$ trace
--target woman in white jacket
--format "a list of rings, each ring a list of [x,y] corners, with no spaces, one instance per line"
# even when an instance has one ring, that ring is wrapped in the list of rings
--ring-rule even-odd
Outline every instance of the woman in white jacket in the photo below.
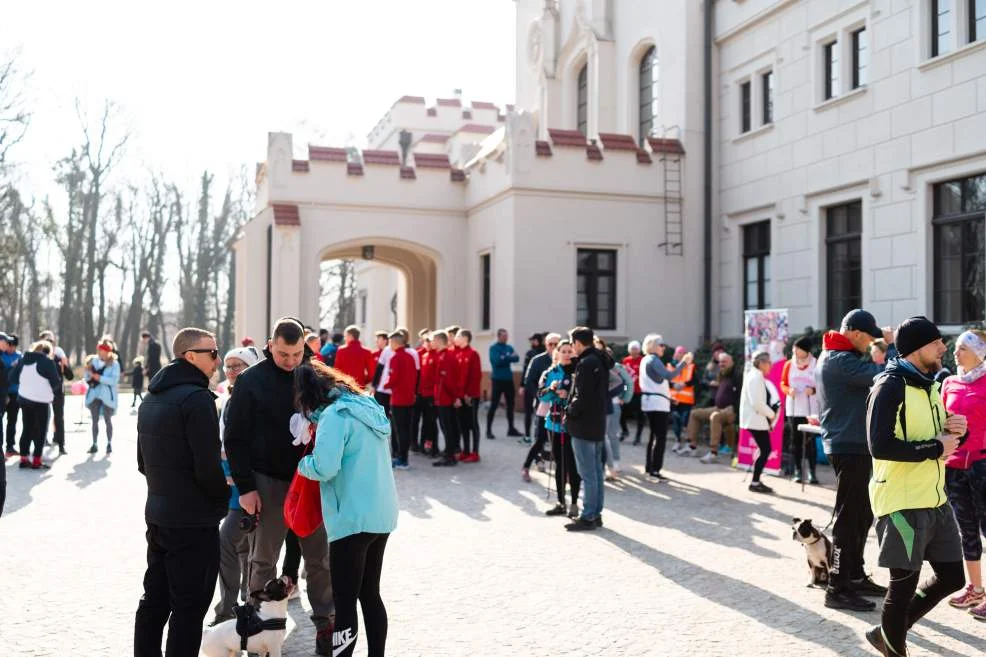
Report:
[[[769,386],[765,377],[772,367],[769,352],[759,351],[753,354],[752,367],[745,377],[740,397],[740,406],[739,427],[749,431],[756,442],[759,454],[754,464],[753,480],[749,487],[750,491],[760,493],[771,493],[774,491],[759,480],[771,450],[770,432],[779,407],[779,399],[775,388]]]

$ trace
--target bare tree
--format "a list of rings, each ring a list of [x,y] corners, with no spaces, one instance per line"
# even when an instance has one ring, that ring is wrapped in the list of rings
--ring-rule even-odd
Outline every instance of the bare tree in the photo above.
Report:
[[[345,326],[355,323],[356,315],[356,277],[354,260],[343,259],[329,262],[323,266],[320,278],[322,306],[320,320],[321,326],[329,326],[335,331],[341,331]]]
[[[22,140],[26,132],[30,119],[30,115],[26,108],[24,93],[25,77],[18,67],[16,57],[9,53],[0,63],[0,174],[4,171],[8,164],[8,156],[10,149]]]

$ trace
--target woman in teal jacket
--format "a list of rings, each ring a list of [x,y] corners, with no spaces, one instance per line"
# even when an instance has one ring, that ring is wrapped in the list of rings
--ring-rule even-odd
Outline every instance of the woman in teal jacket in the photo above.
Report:
[[[558,504],[545,513],[549,516],[565,516],[567,511],[569,517],[578,518],[578,499],[581,483],[581,478],[578,473],[570,438],[565,432],[564,414],[568,404],[574,370],[572,359],[574,352],[570,340],[561,340],[554,353],[555,363],[543,374],[539,388],[538,395],[541,400],[550,404],[550,410],[545,418],[545,425],[551,440],[553,462],[555,467],[555,480]],[[571,505],[566,508],[565,497],[565,488],[566,480],[571,487]]]
[[[87,360],[84,378],[88,386],[84,404],[90,410],[92,421],[92,444],[89,450],[90,455],[97,453],[97,441],[99,433],[99,419],[102,415],[105,424],[107,437],[106,454],[112,454],[112,445],[113,429],[112,418],[118,406],[118,386],[121,374],[121,368],[116,350],[116,344],[104,336],[97,345],[97,355]]]
[[[397,526],[398,505],[390,452],[391,426],[383,408],[351,378],[315,360],[294,370],[297,409],[317,426],[313,452],[300,460],[298,470],[302,476],[320,482],[322,512],[330,545],[330,569],[336,613],[333,643],[335,657],[350,657],[354,651],[358,628],[356,605],[358,599],[363,610],[369,657],[384,656],[387,628],[387,614],[379,589],[384,552],[389,535]]]

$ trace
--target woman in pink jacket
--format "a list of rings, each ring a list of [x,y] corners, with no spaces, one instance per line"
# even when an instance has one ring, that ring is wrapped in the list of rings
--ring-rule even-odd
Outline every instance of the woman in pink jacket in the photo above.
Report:
[[[968,438],[946,462],[946,489],[962,538],[963,551],[969,584],[963,592],[948,601],[954,608],[967,609],[976,620],[986,621],[986,593],[983,588],[981,561],[982,551],[982,534],[986,536],[986,362],[986,332],[976,330],[963,332],[956,341],[955,358],[958,365],[958,374],[945,380],[941,392],[948,413],[964,415],[968,418]]]

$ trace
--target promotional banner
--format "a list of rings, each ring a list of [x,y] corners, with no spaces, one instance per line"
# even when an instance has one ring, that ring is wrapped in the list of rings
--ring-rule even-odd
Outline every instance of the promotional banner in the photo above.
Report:
[[[752,367],[752,355],[761,349],[771,354],[772,367],[767,378],[768,387],[780,405],[779,415],[771,432],[771,452],[764,471],[775,475],[780,474],[784,429],[784,405],[780,390],[780,382],[785,360],[784,349],[790,334],[787,309],[745,310],[745,373]],[[755,460],[757,446],[751,434],[745,430],[739,430],[737,457],[736,463],[741,466],[751,466]]]

